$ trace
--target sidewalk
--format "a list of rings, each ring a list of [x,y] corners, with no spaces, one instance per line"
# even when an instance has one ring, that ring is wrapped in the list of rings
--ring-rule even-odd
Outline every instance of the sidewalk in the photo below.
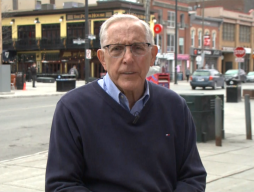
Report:
[[[254,140],[246,140],[245,130],[244,107],[244,101],[237,103],[225,103],[224,128],[225,126],[225,138],[222,142],[222,147],[215,147],[215,141],[211,141],[204,143],[197,143],[198,148],[201,156],[202,161],[208,173],[207,182],[207,192],[254,192]],[[45,177],[45,171],[47,156],[47,151],[38,153],[5,161],[0,161],[0,192],[29,192],[44,191]],[[26,86],[27,91],[19,90],[12,90],[11,93],[0,94],[0,99],[6,98],[25,97],[56,95],[62,95],[66,92],[56,92],[56,83],[36,83],[37,88],[33,88],[29,81]],[[187,82],[178,82],[178,84],[189,89],[190,88]],[[84,81],[77,81],[76,87],[84,85]],[[170,85],[172,89],[178,91],[175,85],[171,83]],[[251,108],[254,109],[254,101],[251,99]],[[252,119],[254,119],[254,112],[252,112]]]

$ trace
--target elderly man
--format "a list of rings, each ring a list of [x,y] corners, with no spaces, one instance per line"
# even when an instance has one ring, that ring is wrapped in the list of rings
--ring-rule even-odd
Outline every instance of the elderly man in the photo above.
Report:
[[[149,69],[154,63],[158,49],[154,44],[152,32],[146,23],[131,15],[114,15],[102,24],[100,34],[101,49],[96,52],[99,59],[107,73],[104,78],[71,91],[61,98],[57,105],[53,120],[50,141],[46,174],[46,191],[119,192],[196,192],[205,191],[206,173],[201,161],[196,145],[196,136],[195,127],[189,110],[184,100],[174,92],[165,88],[146,81],[146,75]]]

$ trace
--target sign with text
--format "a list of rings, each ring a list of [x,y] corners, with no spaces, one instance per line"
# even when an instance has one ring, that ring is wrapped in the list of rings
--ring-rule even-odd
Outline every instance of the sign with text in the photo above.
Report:
[[[81,39],[79,38],[77,39],[73,39],[73,44],[79,44],[77,45],[84,44],[85,43],[85,39]]]
[[[86,49],[86,59],[91,59],[91,49]]]
[[[237,47],[236,49],[235,47],[234,54],[237,58],[239,58],[244,57],[246,53],[244,47]]]
[[[204,46],[210,46],[210,41],[211,43],[210,36],[211,35],[205,35],[204,38]]]
[[[235,58],[236,63],[237,62],[241,62],[239,63],[244,62],[244,58],[240,57],[239,57]]]

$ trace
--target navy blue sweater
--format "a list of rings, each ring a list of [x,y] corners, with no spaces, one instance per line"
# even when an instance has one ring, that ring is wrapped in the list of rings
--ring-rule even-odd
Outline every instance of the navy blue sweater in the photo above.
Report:
[[[46,172],[46,191],[77,192],[169,192],[198,192],[205,191],[206,176],[206,172],[202,164],[196,145],[196,136],[195,127],[190,113],[184,100],[178,95],[172,91],[149,82],[150,98],[139,115],[140,116],[136,124],[133,124],[134,116],[122,107],[105,92],[96,81],[71,91],[61,98],[57,105],[52,124]]]

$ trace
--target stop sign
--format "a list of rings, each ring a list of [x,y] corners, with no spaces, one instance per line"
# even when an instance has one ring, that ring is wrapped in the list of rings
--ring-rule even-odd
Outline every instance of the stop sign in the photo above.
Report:
[[[244,47],[237,47],[236,49],[235,47],[234,54],[237,58],[241,58],[245,56],[245,51]]]

